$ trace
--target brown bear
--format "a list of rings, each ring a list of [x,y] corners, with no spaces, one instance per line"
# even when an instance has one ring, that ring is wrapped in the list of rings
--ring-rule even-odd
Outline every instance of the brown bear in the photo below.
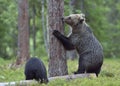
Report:
[[[90,26],[85,22],[85,15],[83,14],[72,14],[68,16],[62,18],[62,21],[66,23],[67,24],[72,27],[72,31],[70,35],[67,37],[61,34],[59,31],[55,30],[53,31],[53,35],[61,42],[66,50],[71,50],[76,49],[79,55],[79,64],[78,69],[75,73],[74,71],[74,74],[86,73],[84,72],[89,73],[95,73],[97,77],[99,73],[100,73],[102,64],[103,64],[103,49],[100,43],[96,38],[91,30]]]

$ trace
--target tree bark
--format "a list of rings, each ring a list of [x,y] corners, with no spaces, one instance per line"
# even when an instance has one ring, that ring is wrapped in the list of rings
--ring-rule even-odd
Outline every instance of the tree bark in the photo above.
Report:
[[[48,11],[46,13],[46,34],[47,38],[46,36],[47,40],[47,54],[49,51],[49,42],[48,44],[49,40],[49,34],[48,21]],[[48,5],[48,0],[46,0],[46,4]],[[47,10],[48,10],[48,6],[47,5]]]
[[[29,29],[28,18],[29,20],[28,13],[28,1],[26,0],[18,0],[18,51],[17,56],[18,54],[17,58],[18,56],[16,63],[16,65],[20,65],[21,64],[29,58]]]
[[[68,74],[67,65],[66,57],[66,53],[61,43],[54,37],[52,33],[53,33],[53,30],[57,30],[61,32],[62,34],[63,32],[63,24],[61,20],[62,15],[63,17],[64,7],[64,0],[48,0],[48,24],[49,28],[48,26],[49,30],[49,45],[50,43],[49,48],[49,75],[50,77],[64,75]]]

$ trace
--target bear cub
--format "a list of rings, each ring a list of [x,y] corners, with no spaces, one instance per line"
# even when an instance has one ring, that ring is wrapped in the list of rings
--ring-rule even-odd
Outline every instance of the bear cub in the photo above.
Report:
[[[26,80],[30,80],[34,79],[42,83],[48,83],[47,73],[46,70],[45,66],[41,60],[35,57],[31,57],[33,58],[30,58],[27,62],[25,66],[25,71],[24,71],[26,78]]]
[[[85,15],[83,14],[71,14],[71,15],[63,17],[62,20],[64,22],[70,26],[71,26],[72,30],[72,31],[68,37],[65,36],[60,33],[59,31],[55,30],[53,31],[53,35],[61,42],[66,50],[71,50],[76,49],[79,55],[79,61],[78,70],[73,74],[88,73],[95,73],[97,77],[100,72],[101,68],[101,67],[103,63],[103,49],[100,43],[94,35],[90,27],[85,21]]]

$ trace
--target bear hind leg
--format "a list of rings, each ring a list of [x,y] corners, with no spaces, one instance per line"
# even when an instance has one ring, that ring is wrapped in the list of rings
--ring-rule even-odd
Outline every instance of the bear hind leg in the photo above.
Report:
[[[74,73],[74,74],[78,74],[85,73],[85,67],[84,62],[79,62],[78,70],[75,72]]]
[[[100,74],[101,68],[100,66],[99,68],[87,70],[86,72],[89,73],[95,73],[98,78],[98,76],[99,72]]]
[[[26,75],[26,80],[30,80],[34,79],[34,75]]]
[[[95,72],[96,76],[98,77],[99,72],[100,74],[101,68],[102,67],[98,68]]]

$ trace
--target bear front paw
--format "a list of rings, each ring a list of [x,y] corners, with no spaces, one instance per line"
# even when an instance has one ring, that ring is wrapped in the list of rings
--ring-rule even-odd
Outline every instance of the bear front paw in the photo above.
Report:
[[[61,33],[59,31],[55,30],[53,31],[53,35],[57,37],[61,35]]]

